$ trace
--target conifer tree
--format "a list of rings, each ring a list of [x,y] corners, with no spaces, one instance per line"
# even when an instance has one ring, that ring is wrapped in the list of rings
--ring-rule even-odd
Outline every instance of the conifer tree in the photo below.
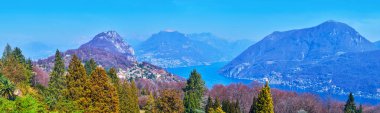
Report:
[[[273,103],[271,95],[270,88],[268,84],[268,82],[266,82],[265,86],[262,88],[258,96],[258,98],[256,104],[256,113],[274,113],[274,110]]]
[[[188,80],[187,81],[187,85],[184,90],[185,94],[184,101],[185,109],[186,113],[193,113],[200,110],[201,108],[201,104],[202,98],[204,94],[205,87],[205,83],[202,79],[200,74],[195,70],[193,70]]]
[[[133,80],[130,84],[128,81],[124,80],[120,86],[119,98],[120,112],[123,113],[138,113],[139,111],[138,100],[137,91],[138,93],[137,88]]]
[[[256,109],[257,110],[255,103],[256,105],[257,99],[255,96],[253,99],[252,105],[251,105],[249,113],[256,113]]]
[[[21,49],[17,47],[16,46],[12,53],[12,55],[18,63],[23,64],[26,62],[25,59],[24,55],[22,53]]]
[[[2,60],[4,60],[8,58],[9,56],[10,58],[10,54],[11,55],[13,50],[12,49],[12,48],[8,43],[5,48],[3,53]]]
[[[117,93],[115,87],[112,85],[110,83],[105,70],[103,68],[99,67],[97,67],[92,73],[90,77],[90,85],[91,95],[90,93],[91,99],[91,104],[92,104],[89,110],[89,112],[107,113],[114,112],[118,112],[119,110],[119,102]]]
[[[74,101],[74,102],[78,107],[80,109],[88,109],[90,105],[91,98],[90,97],[90,92],[91,92],[89,87],[91,87],[89,84],[89,83],[85,69],[81,62],[76,55],[73,55],[73,57],[71,60],[70,65],[69,63],[68,73],[65,79],[67,87],[64,92],[65,92],[65,97],[70,101]]]
[[[210,112],[208,112],[211,107],[212,109],[214,105],[213,104],[212,100],[210,96],[208,96],[207,103],[205,107],[205,112],[208,113]]]
[[[120,90],[118,91],[119,95],[119,108],[120,113],[130,113],[128,112],[127,112],[129,108],[128,108],[127,104],[129,103],[128,100],[127,89],[128,91],[130,86],[128,82],[129,81],[124,80],[120,85]]]
[[[344,113],[356,113],[356,106],[354,100],[354,98],[352,92],[351,94],[350,92],[349,97],[345,105],[344,109]]]
[[[184,107],[183,102],[180,95],[180,92],[175,90],[170,90],[166,89],[166,90],[161,91],[160,96],[157,101],[157,109],[159,113],[183,113],[184,111]]]
[[[211,113],[227,113],[223,111],[220,105],[219,107],[215,108],[211,108],[206,112]]]
[[[120,80],[117,75],[116,69],[112,67],[113,68],[110,68],[108,72],[108,76],[110,79],[112,84],[117,88],[120,84]]]
[[[222,110],[228,113],[231,113],[231,108],[230,101],[226,99],[222,101]]]
[[[221,105],[218,98],[216,98],[213,104],[213,108],[215,109],[219,107],[221,107]]]
[[[127,90],[128,100],[129,104],[127,104],[130,111],[129,113],[139,113],[138,97],[138,90],[135,84],[134,80],[132,80],[130,86],[129,90]]]
[[[50,111],[51,110],[55,110],[56,108],[56,104],[59,103],[57,102],[63,98],[61,97],[63,89],[65,89],[65,68],[64,62],[62,58],[61,54],[58,49],[55,54],[54,66],[52,72],[50,73],[50,77],[48,91],[49,94],[47,95],[46,100],[49,106]]]
[[[358,108],[357,113],[363,113],[363,108],[361,104],[360,103],[359,110]]]
[[[91,75],[92,71],[93,71],[97,68],[97,64],[95,60],[91,58],[90,60],[85,62],[85,66],[86,72],[88,75]]]
[[[26,65],[24,56],[22,54],[21,49],[20,49],[16,47],[15,50],[11,50],[13,49],[9,46],[11,45],[7,45],[5,49],[3,54],[2,61],[1,71],[5,77],[6,77],[15,84],[17,85],[21,84],[26,85],[30,85],[30,79],[32,75],[32,71],[27,69],[29,68],[29,66]]]
[[[150,93],[148,97],[147,103],[144,107],[145,111],[146,109],[145,113],[157,113],[156,108],[155,101],[153,95]]]

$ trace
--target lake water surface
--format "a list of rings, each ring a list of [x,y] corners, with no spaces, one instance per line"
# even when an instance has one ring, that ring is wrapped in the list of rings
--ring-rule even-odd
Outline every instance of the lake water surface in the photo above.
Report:
[[[214,63],[210,65],[192,66],[187,67],[169,68],[165,69],[170,72],[185,78],[188,78],[192,70],[195,69],[202,75],[202,79],[206,82],[206,86],[211,89],[213,85],[220,84],[227,85],[233,83],[239,83],[248,84],[252,82],[251,80],[245,80],[226,77],[218,73],[218,70],[228,63],[229,62],[217,62],[219,63]],[[272,88],[277,88],[282,90],[293,91],[300,93],[305,92],[313,92],[313,93],[318,95],[323,99],[327,99],[327,97],[330,97],[337,100],[344,102],[346,101],[347,97],[346,95],[331,95],[323,93],[318,93],[311,91],[294,88],[278,85],[271,85]],[[355,101],[361,103],[376,104],[380,104],[380,100],[376,99],[371,99],[355,97]]]

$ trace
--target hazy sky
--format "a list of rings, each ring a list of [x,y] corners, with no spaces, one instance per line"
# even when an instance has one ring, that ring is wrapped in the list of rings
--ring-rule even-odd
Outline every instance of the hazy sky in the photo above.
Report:
[[[33,57],[40,57],[38,56],[32,56],[33,51],[41,51],[37,48],[45,48],[46,54],[51,54],[53,50],[58,49],[64,50],[77,47],[81,44],[88,41],[95,35],[100,32],[110,30],[117,30],[123,37],[144,39],[157,32],[168,29],[188,33],[210,32],[218,36],[232,40],[241,39],[259,40],[273,31],[280,31],[315,26],[327,20],[334,20],[346,23],[353,27],[369,40],[373,41],[380,40],[380,0],[44,0],[1,0],[0,3],[0,53],[7,42],[15,46],[20,46],[27,54]]]

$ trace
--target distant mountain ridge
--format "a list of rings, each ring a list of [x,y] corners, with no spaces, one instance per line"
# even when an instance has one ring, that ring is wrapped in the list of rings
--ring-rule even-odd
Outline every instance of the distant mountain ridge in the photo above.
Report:
[[[369,79],[369,77],[379,76],[380,65],[377,61],[376,56],[378,51],[372,51],[377,49],[375,45],[359,34],[356,30],[344,23],[333,21],[327,21],[317,26],[309,28],[293,30],[281,32],[275,32],[267,36],[257,43],[251,46],[219,71],[226,76],[243,79],[260,80],[266,78],[270,79],[272,84],[280,84],[307,89],[311,89],[320,92],[346,93],[351,91],[363,96],[380,97],[380,92],[377,92],[380,86],[371,87],[363,83],[360,87],[366,87],[369,89],[363,89],[361,91],[355,91],[346,84],[354,78],[365,77],[367,81],[379,81],[376,79]],[[373,67],[369,70],[367,66]],[[358,69],[363,67],[363,70]]]
[[[138,61],[145,61],[163,67],[179,67],[199,65],[205,65],[216,62],[227,61],[233,58],[236,54],[231,53],[231,51],[236,51],[243,50],[244,46],[248,47],[248,44],[241,43],[237,48],[230,47],[230,45],[235,44],[227,41],[215,36],[210,33],[191,34],[187,34],[181,33],[177,31],[161,31],[161,32],[154,34],[149,38],[136,47],[136,53]]]
[[[115,31],[106,31],[108,32],[103,32],[96,35],[93,39],[86,43],[82,45],[77,49],[72,49],[62,53],[64,61],[67,67],[70,61],[70,60],[74,54],[78,56],[83,62],[88,60],[93,59],[101,66],[107,69],[113,67],[117,68],[119,71],[118,75],[122,78],[124,77],[131,78],[147,78],[154,79],[167,80],[172,81],[172,80],[176,81],[180,80],[178,77],[164,70],[164,69],[145,62],[141,63],[138,63],[134,54],[134,49],[124,41],[120,35]],[[38,60],[36,63],[39,67],[44,68],[45,71],[50,72],[54,64],[54,55],[46,59]]]

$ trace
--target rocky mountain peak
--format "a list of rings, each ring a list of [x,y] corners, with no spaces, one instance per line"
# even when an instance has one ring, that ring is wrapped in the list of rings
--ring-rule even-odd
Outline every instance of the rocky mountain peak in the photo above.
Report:
[[[119,34],[115,31],[107,31],[98,34],[90,41],[80,47],[81,48],[97,48],[104,49],[108,51],[115,52],[119,52],[125,54],[129,54],[134,55],[134,51],[131,46],[127,44]]]

